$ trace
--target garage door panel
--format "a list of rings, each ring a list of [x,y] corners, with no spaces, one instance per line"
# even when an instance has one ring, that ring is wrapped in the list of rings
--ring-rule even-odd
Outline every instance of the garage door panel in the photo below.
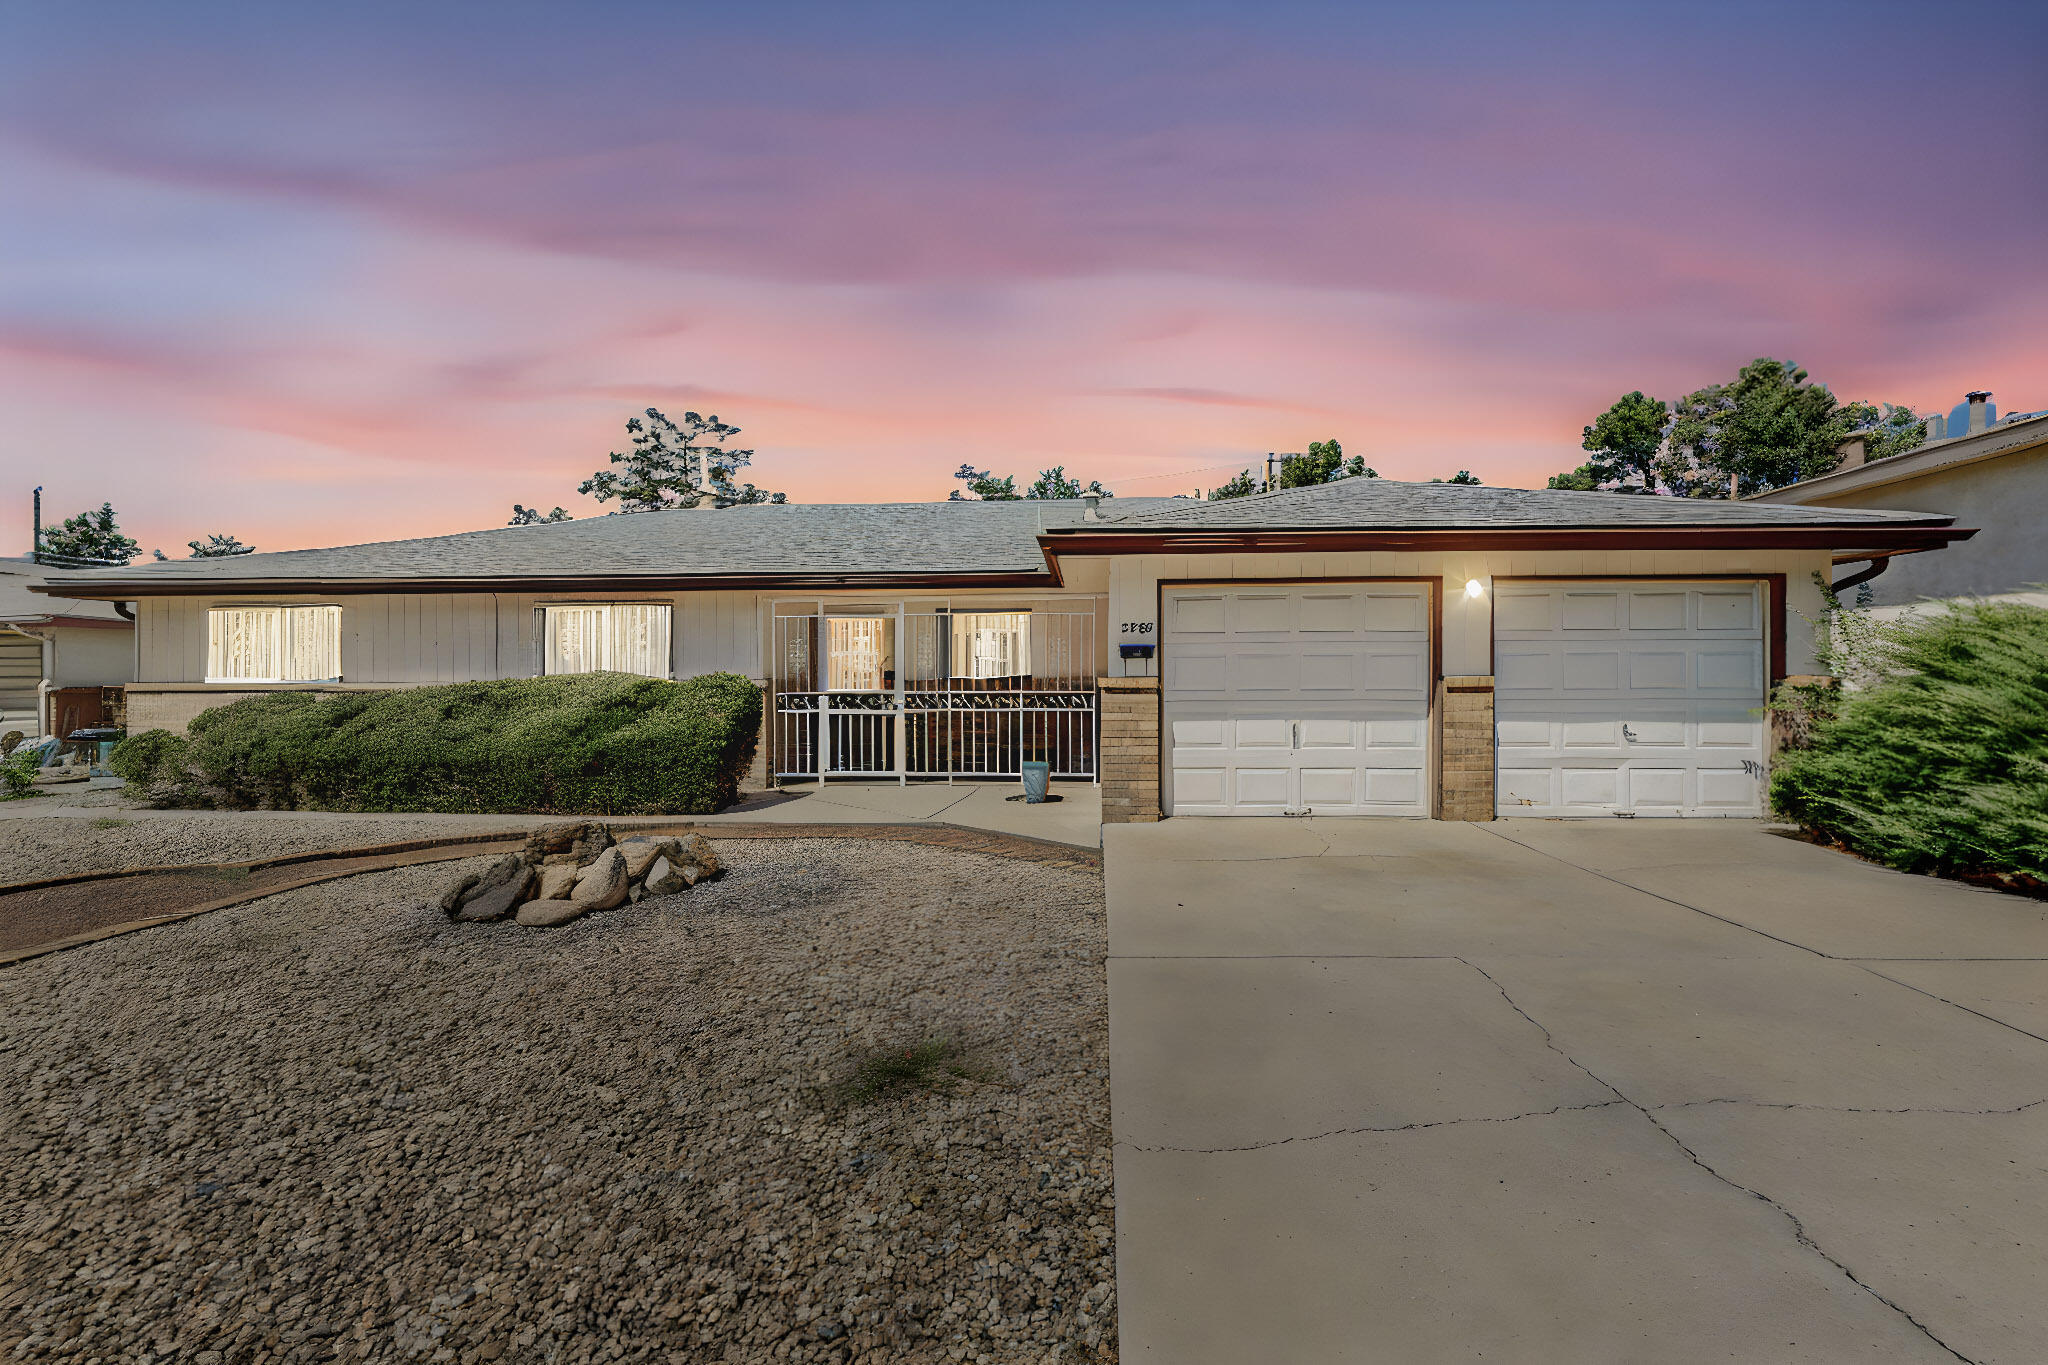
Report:
[[[1761,650],[1753,646],[1737,649],[1701,648],[1694,656],[1695,687],[1702,692],[1724,692],[1760,693],[1762,668]]]
[[[1515,605],[1496,619],[1496,721],[1499,811],[1504,815],[1685,814],[1755,814],[1761,810],[1764,649],[1760,584],[1631,583],[1502,589],[1501,602]],[[1608,601],[1621,604],[1615,627],[1602,633]],[[1529,599],[1547,594],[1554,606],[1548,613]],[[1501,638],[1517,627],[1512,643]]]
[[[1622,617],[1621,593],[1614,589],[1565,591],[1560,606],[1561,628],[1567,633],[1589,631],[1612,631],[1620,625]]]
[[[1684,591],[1666,592],[1634,591],[1628,597],[1627,625],[1631,632],[1650,631],[1682,631],[1686,629],[1687,595]]]
[[[1204,636],[1220,638],[1227,633],[1227,608],[1225,598],[1220,594],[1179,595],[1169,599],[1167,606],[1167,631],[1170,637],[1187,638]]]
[[[1363,629],[1376,633],[1409,633],[1426,638],[1428,627],[1426,593],[1418,591],[1374,592],[1366,594],[1363,600]]]
[[[1381,587],[1337,583],[1261,588],[1169,590],[1164,607],[1164,698],[1171,776],[1165,784],[1174,813],[1272,815],[1291,812],[1424,815],[1428,808],[1429,593],[1425,587]],[[1221,636],[1199,631],[1222,620]]]
[[[1273,637],[1290,635],[1295,629],[1294,595],[1287,593],[1242,593],[1231,597],[1234,608],[1230,630],[1234,636]]]
[[[1556,599],[1550,591],[1502,587],[1496,592],[1495,625],[1497,638],[1511,638],[1522,633],[1548,633],[1556,628]]]
[[[1701,590],[1695,594],[1697,627],[1704,632],[1726,632],[1759,633],[1759,601],[1755,591]]]
[[[1242,807],[1265,807],[1276,811],[1286,809],[1292,804],[1292,767],[1239,767],[1234,770],[1233,804]]]
[[[1298,685],[1299,668],[1297,656],[1290,652],[1266,649],[1233,654],[1229,661],[1229,693],[1237,696],[1282,695],[1294,692]]]

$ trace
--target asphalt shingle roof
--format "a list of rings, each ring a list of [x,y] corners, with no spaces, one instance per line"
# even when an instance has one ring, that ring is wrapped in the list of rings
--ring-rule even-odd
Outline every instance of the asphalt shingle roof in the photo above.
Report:
[[[180,559],[55,575],[82,584],[98,580],[212,583],[298,579],[506,579],[579,577],[729,575],[1010,574],[1046,571],[1036,536],[1049,526],[1083,518],[1080,500],[889,504],[787,504],[626,514],[368,544],[204,559]],[[1154,505],[1167,499],[1131,499]]]
[[[1415,483],[1363,478],[1218,502],[1165,498],[1112,499],[1102,504],[1103,521],[1086,522],[1082,501],[1039,501],[765,505],[618,515],[351,546],[145,563],[125,568],[48,573],[87,592],[103,584],[191,585],[199,592],[212,585],[297,581],[604,579],[713,577],[1022,575],[1046,572],[1037,536],[1078,531],[1410,530],[1943,525],[1952,519],[1938,514]]]
[[[1669,527],[1759,527],[1947,523],[1946,515],[1905,511],[1854,510],[1656,496],[1405,482],[1378,478],[1349,478],[1332,483],[1220,501],[1154,500],[1146,508],[1104,503],[1105,525],[1089,525],[1086,530],[1360,530],[1571,529]]]

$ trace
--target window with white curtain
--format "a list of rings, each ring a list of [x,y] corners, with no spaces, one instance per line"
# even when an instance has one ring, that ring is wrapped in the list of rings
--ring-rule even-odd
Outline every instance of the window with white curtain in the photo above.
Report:
[[[303,606],[242,606],[209,609],[207,682],[270,682],[335,681],[341,677],[340,644],[341,607],[334,605]]]
[[[827,690],[840,691],[879,691],[893,686],[893,657],[894,623],[892,619],[876,617],[828,617],[826,623]]]
[[[987,679],[1030,675],[1030,615],[1024,612],[980,613],[955,612],[952,618],[952,676],[956,678]]]
[[[613,671],[665,678],[670,676],[671,607],[666,604],[603,603],[550,606],[543,607],[544,671],[547,675]]]

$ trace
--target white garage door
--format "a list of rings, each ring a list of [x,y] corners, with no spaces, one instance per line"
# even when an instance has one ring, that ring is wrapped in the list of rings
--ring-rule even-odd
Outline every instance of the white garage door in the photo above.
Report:
[[[1428,815],[1429,595],[1424,585],[1329,582],[1304,585],[1171,589],[1164,594],[1161,638],[1168,769],[1166,813],[1214,815],[1359,814]]]
[[[1761,813],[1766,638],[1762,584],[1624,581],[1497,585],[1494,615],[1499,814],[1504,815],[1755,815]]]

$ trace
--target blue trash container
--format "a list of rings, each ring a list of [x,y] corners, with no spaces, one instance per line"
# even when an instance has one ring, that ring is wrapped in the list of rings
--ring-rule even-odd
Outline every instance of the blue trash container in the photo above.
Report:
[[[1022,763],[1022,778],[1027,804],[1044,803],[1048,792],[1050,771],[1049,762],[1027,760]]]

